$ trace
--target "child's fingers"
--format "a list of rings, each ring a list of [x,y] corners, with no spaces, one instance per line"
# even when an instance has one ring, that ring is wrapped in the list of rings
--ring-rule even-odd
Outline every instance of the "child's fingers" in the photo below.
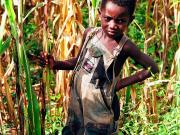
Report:
[[[40,66],[45,67],[47,65],[48,65],[47,53],[45,52],[40,52]]]
[[[49,55],[45,52],[40,52],[40,64],[43,68],[44,67],[48,65],[49,65],[50,69],[53,69],[54,63],[54,57],[51,55]]]
[[[42,58],[46,58],[47,57],[47,53],[45,52],[40,52],[40,57]]]

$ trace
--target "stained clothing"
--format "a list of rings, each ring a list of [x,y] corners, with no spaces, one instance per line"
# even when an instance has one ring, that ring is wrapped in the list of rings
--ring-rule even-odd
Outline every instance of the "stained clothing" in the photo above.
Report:
[[[68,110],[68,117],[65,129],[70,129],[67,134],[80,135],[110,135],[117,130],[117,122],[115,125],[114,115],[114,111],[112,108],[112,104],[115,93],[113,90],[114,83],[116,79],[115,77],[114,68],[117,56],[119,55],[125,43],[127,42],[128,38],[124,35],[120,41],[118,46],[111,52],[105,48],[105,46],[99,39],[96,34],[91,34],[99,30],[96,29],[90,32],[85,41],[83,47],[81,54],[74,71],[73,82],[71,86],[70,97],[71,97]]]

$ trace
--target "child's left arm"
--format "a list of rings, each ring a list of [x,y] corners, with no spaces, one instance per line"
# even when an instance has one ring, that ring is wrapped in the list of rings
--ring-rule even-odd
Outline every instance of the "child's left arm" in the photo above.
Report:
[[[117,91],[127,86],[135,83],[140,82],[151,76],[151,75],[156,73],[158,72],[158,68],[154,61],[147,55],[140,51],[135,44],[130,41],[129,41],[124,45],[123,50],[127,55],[129,57],[130,57],[136,61],[134,62],[136,62],[144,67],[144,69],[140,71],[135,73],[134,75],[118,80],[116,86],[116,91]]]

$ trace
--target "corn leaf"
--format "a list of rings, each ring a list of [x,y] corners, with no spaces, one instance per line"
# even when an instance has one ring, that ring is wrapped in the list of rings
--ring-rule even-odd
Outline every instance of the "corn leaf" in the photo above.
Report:
[[[0,48],[2,44],[3,34],[4,36],[4,30],[6,22],[7,15],[5,11],[2,16],[1,24],[0,29],[1,32],[0,37]]]
[[[3,78],[3,79],[5,83],[5,89],[7,101],[8,106],[9,114],[10,115],[12,120],[14,120],[17,125],[17,123],[16,118],[14,112],[15,112],[14,109],[14,103],[12,99],[12,97],[8,83],[6,78]]]
[[[177,32],[178,36],[178,42],[180,42],[180,25],[179,23]]]
[[[6,50],[9,46],[11,41],[11,37],[8,37],[4,43],[2,43],[4,44],[0,43],[0,55],[2,55]]]
[[[180,71],[179,73],[180,69],[180,48],[179,48],[176,53],[175,55],[176,67],[176,71],[177,69],[176,73],[178,73],[176,75],[178,79],[176,80],[180,80]]]
[[[24,67],[26,76],[26,85],[27,89],[28,105],[28,112],[30,123],[30,130],[29,134],[37,135],[41,135],[41,130],[40,115],[40,111],[38,102],[35,94],[33,90],[32,89],[32,85],[30,72],[29,68],[30,69],[24,46],[22,46],[23,62]]]
[[[13,9],[13,5],[12,0],[5,0],[5,6],[8,13],[9,18],[10,22],[14,22],[16,17],[15,13]]]
[[[125,98],[126,102],[126,104],[127,106],[130,100],[131,92],[131,86],[127,86],[126,95],[126,100]]]
[[[97,0],[92,0],[92,5],[95,9],[96,5]]]
[[[38,8],[42,7],[46,4],[43,2],[39,3],[37,3],[36,6],[31,9],[24,18],[23,21],[33,12]]]
[[[99,5],[100,0],[92,0],[92,6],[93,8],[97,8]]]
[[[6,0],[5,3],[5,7],[8,14],[8,15],[10,22],[12,34],[14,37],[16,41],[16,44],[18,56],[18,60],[20,64],[19,66],[20,70],[18,73],[21,74],[23,73],[23,71],[21,67],[24,67],[26,79],[26,87],[28,102],[28,113],[29,119],[28,117],[29,125],[29,129],[28,133],[30,134],[37,135],[41,135],[41,129],[40,118],[40,114],[38,102],[35,94],[33,90],[32,89],[31,77],[30,74],[29,65],[25,51],[25,49],[23,45],[19,42],[21,40],[18,38],[23,38],[17,34],[19,34],[23,31],[20,31],[17,26],[18,26],[15,20],[15,13],[13,7],[12,0]]]
[[[17,28],[15,24],[15,20],[16,16],[14,10],[13,9],[13,5],[12,0],[5,0],[4,3],[5,1],[4,5],[5,3],[5,8],[9,18],[9,22],[11,26],[11,32],[13,36],[13,38],[14,36],[16,40],[18,38],[18,34],[16,30],[17,30]]]

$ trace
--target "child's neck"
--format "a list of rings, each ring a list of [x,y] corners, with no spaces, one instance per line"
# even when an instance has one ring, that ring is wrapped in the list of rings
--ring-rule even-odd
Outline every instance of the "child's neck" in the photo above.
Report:
[[[123,35],[123,34],[116,37],[109,37],[102,29],[100,32],[101,36],[102,34],[102,39],[107,42],[112,41],[117,41],[115,42],[119,43]]]
[[[97,36],[99,39],[107,49],[111,52],[113,52],[114,48],[117,47],[123,35],[120,36],[115,38],[112,38],[105,34],[103,30],[102,30],[98,32],[97,35]]]

